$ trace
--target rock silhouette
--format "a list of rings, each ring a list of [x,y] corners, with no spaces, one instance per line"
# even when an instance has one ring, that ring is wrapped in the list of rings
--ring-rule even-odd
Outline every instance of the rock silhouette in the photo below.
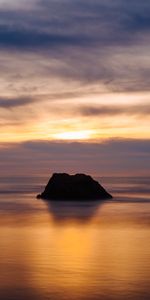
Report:
[[[54,173],[50,179],[44,190],[41,194],[37,195],[37,199],[38,198],[53,200],[97,200],[111,198],[113,197],[97,182],[91,176],[83,174],[70,175],[65,173]]]

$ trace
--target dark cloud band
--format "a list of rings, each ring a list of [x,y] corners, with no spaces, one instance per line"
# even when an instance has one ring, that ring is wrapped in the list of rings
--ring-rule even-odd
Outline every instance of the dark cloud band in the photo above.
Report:
[[[25,97],[7,98],[2,97],[4,98],[0,98],[0,108],[4,108],[7,109],[23,106],[25,106],[32,103],[32,102],[36,100],[29,97]]]
[[[86,172],[92,174],[96,174],[100,176],[117,174],[122,175],[150,175],[149,168],[150,162],[150,158],[149,154],[150,150],[150,140],[130,139],[115,139],[102,142],[93,143],[65,142],[35,141],[36,142],[31,141],[23,143],[9,144],[1,144],[0,151],[0,159],[2,175],[3,177],[5,173],[15,176],[17,174],[28,175],[34,173],[48,175],[53,172]]]
[[[118,105],[96,106],[84,106],[79,109],[79,112],[84,116],[94,117],[97,116],[110,116],[123,115],[121,114],[128,115],[149,116],[150,114],[150,105],[148,104],[146,105],[145,103],[144,105],[140,104],[141,105]]]

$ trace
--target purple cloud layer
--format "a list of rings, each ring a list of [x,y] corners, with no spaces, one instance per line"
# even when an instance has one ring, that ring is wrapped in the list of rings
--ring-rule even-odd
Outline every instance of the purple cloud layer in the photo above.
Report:
[[[150,163],[150,158],[149,154],[150,150],[150,140],[115,139],[103,142],[95,143],[71,142],[66,143],[66,142],[33,141],[15,144],[3,144],[0,149],[0,156],[1,172],[0,176],[9,175],[14,176],[19,174],[24,175],[34,174],[39,175],[48,175],[54,172],[69,172],[73,173],[80,172],[84,172],[99,176],[123,175],[121,176],[132,175],[150,175],[149,167]]]

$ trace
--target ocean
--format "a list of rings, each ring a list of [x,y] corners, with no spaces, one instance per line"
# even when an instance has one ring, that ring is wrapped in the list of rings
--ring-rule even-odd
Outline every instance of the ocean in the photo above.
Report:
[[[115,198],[102,202],[86,202],[82,203],[72,202],[49,202],[36,199],[36,195],[42,191],[48,180],[46,177],[28,177],[0,178],[0,300],[7,300],[129,300],[150,300],[150,178],[138,177],[123,177],[96,178]]]

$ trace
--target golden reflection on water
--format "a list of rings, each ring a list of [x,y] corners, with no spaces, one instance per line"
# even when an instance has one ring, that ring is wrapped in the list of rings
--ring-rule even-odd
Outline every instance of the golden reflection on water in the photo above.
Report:
[[[69,211],[67,206],[67,215],[65,215],[65,210],[63,206],[62,211],[62,219],[54,216],[54,211],[46,208],[46,204],[43,203],[43,209],[24,216],[23,212],[18,216],[14,216],[14,222],[11,218],[11,224],[5,222],[2,227],[0,252],[1,264],[0,289],[4,288],[11,291],[13,287],[31,290],[37,293],[41,299],[54,299],[54,295],[60,299],[105,299],[137,299],[137,294],[140,299],[148,299],[149,294],[150,274],[149,264],[150,258],[149,248],[150,250],[149,227],[145,217],[143,216],[147,213],[148,204],[141,204],[140,209],[132,204],[121,204],[107,203],[96,208],[90,217],[88,212],[87,219],[84,215],[84,222],[81,221],[81,216],[78,218],[73,216],[69,217]],[[143,220],[143,224],[139,225],[139,221]],[[81,213],[84,209],[80,208]]]

